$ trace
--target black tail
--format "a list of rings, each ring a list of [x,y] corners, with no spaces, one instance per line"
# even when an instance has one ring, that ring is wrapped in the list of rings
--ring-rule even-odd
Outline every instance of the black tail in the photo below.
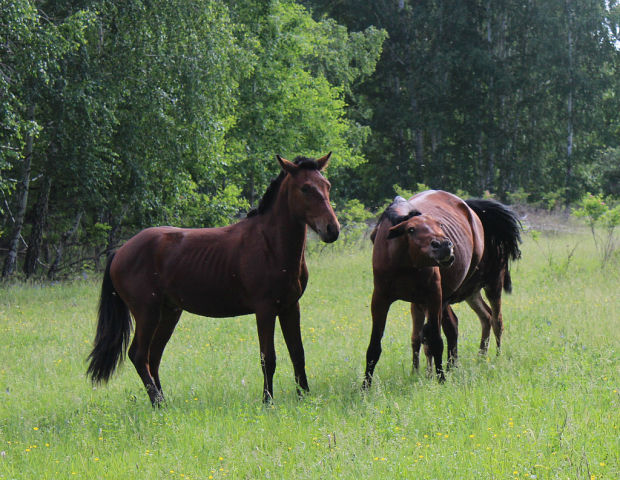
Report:
[[[485,252],[491,268],[506,268],[504,280],[504,290],[510,294],[512,287],[511,278],[508,268],[509,260],[517,260],[522,256],[519,248],[522,226],[516,214],[507,207],[496,201],[480,199],[470,199],[465,202],[478,216],[483,224],[485,240]]]
[[[90,362],[87,371],[93,383],[107,382],[117,366],[123,360],[132,328],[132,324],[129,309],[114,289],[110,275],[110,266],[115,254],[110,254],[103,278],[99,307],[97,330],[93,349],[88,358]]]

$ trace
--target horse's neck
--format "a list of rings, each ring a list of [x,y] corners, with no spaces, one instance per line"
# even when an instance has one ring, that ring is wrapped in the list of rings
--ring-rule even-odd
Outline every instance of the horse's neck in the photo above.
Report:
[[[283,198],[278,198],[278,201],[273,205],[271,209],[263,214],[264,218],[264,233],[266,237],[273,255],[283,264],[298,264],[302,261],[305,248],[307,228],[305,224],[294,218],[291,214],[286,203]]]

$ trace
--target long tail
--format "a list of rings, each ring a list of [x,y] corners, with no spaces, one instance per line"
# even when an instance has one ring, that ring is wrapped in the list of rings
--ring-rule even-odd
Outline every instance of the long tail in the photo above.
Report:
[[[512,287],[511,278],[508,267],[509,261],[518,259],[522,256],[520,249],[522,225],[515,213],[507,207],[500,203],[492,200],[478,199],[470,199],[465,202],[478,216],[483,224],[485,239],[485,251],[493,268],[506,268],[504,280],[504,290],[510,294]]]
[[[87,371],[93,383],[107,382],[119,364],[123,360],[132,329],[132,324],[129,309],[114,289],[110,275],[110,267],[115,254],[111,254],[108,259],[103,279],[99,304],[98,322],[93,349],[88,358],[90,362]]]

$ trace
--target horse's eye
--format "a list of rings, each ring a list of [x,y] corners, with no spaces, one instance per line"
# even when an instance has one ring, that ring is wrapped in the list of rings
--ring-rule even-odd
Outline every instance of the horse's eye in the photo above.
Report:
[[[306,194],[310,192],[311,191],[311,187],[309,185],[305,184],[301,187],[301,189],[302,193]]]
[[[415,233],[415,229],[414,227],[410,227],[407,229],[408,233],[412,234]]]

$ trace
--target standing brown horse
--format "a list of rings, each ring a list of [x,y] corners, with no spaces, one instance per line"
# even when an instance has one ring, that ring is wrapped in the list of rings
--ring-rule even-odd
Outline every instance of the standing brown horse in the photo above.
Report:
[[[374,370],[381,353],[381,342],[390,305],[397,300],[410,301],[413,322],[412,345],[414,370],[419,366],[419,348],[423,342],[430,370],[434,359],[436,372],[440,380],[444,379],[442,364],[443,342],[439,333],[442,326],[448,342],[448,365],[453,364],[457,356],[458,320],[450,305],[465,300],[477,314],[482,324],[481,352],[486,353],[492,325],[499,351],[503,326],[501,310],[501,290],[512,291],[508,262],[520,258],[520,222],[514,213],[500,203],[489,200],[463,200],[447,192],[430,190],[415,195],[408,201],[398,196],[382,215],[372,235],[374,286],[371,307],[373,326],[367,354],[364,387],[370,387]],[[481,289],[485,290],[490,307],[482,300]]]
[[[246,218],[235,224],[220,228],[185,229],[169,227],[150,228],[138,233],[109,258],[102,285],[96,336],[87,371],[93,382],[107,381],[124,355],[132,326],[130,311],[135,321],[135,332],[128,354],[144,384],[153,406],[164,400],[159,375],[159,368],[162,355],[183,310],[204,316],[227,317],[256,313],[261,363],[264,378],[263,399],[266,403],[273,398],[272,381],[276,366],[274,339],[275,320],[277,315],[292,362],[298,391],[308,391],[304,352],[301,338],[299,300],[306,287],[308,276],[304,255],[307,225],[317,232],[323,242],[331,243],[338,239],[340,226],[329,201],[330,184],[320,173],[328,164],[331,153],[317,160],[297,157],[293,163],[277,155],[282,171],[268,188],[257,209],[250,211]]]

